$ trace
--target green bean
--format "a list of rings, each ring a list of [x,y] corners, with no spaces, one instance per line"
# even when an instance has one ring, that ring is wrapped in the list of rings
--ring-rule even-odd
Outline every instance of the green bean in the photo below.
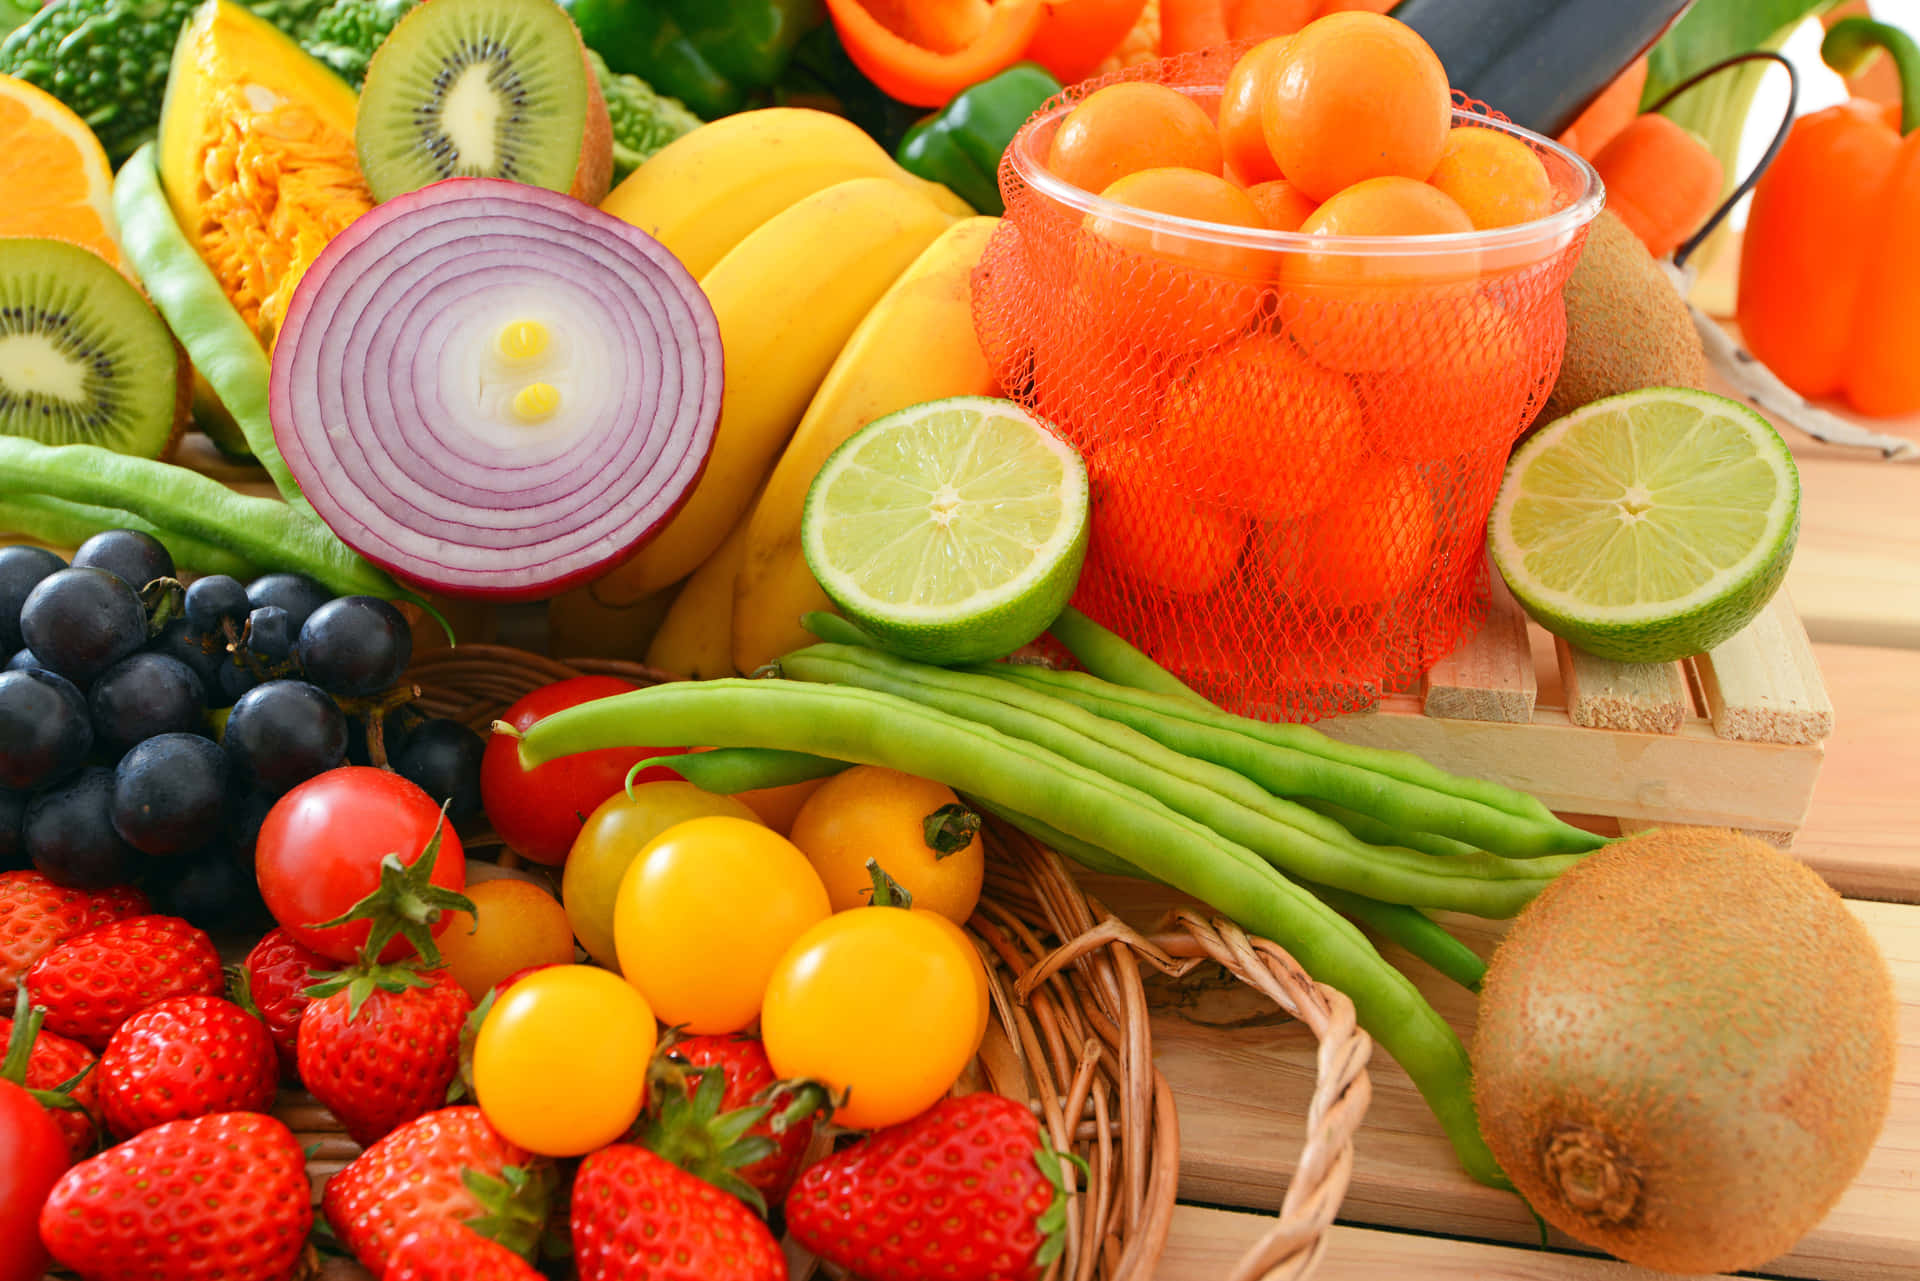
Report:
[[[826,777],[848,768],[848,763],[806,753],[762,748],[724,747],[706,751],[657,756],[638,762],[627,774],[626,789],[631,795],[638,775],[649,768],[666,768],[707,792],[730,795],[740,792],[787,785]]]
[[[1417,850],[1435,857],[1452,858],[1480,853],[1477,846],[1433,833],[1401,829],[1343,807],[1313,797],[1287,797],[1291,801],[1337,822],[1361,841],[1374,845],[1395,845]]]
[[[99,507],[122,507],[162,527],[215,546],[264,568],[303,571],[339,595],[369,595],[413,601],[446,625],[435,610],[343,544],[325,525],[276,499],[243,495],[191,469],[123,455],[90,445],[47,446],[22,437],[0,436],[0,492],[38,494],[70,503]]]
[[[562,710],[536,723],[523,734],[518,757],[530,769],[562,755],[610,747],[711,745],[770,747],[883,766],[938,780],[1016,812],[1042,816],[1068,834],[1104,849],[1288,949],[1308,973],[1348,994],[1360,1022],[1407,1071],[1439,1119],[1467,1172],[1498,1187],[1507,1185],[1477,1129],[1467,1053],[1457,1036],[1404,975],[1383,960],[1357,928],[1243,848],[1139,792],[1044,749],[974,723],[872,691],[771,679],[666,683]]]
[[[809,611],[801,617],[803,627],[824,642],[878,649],[878,642],[854,624],[840,616],[822,611]]]
[[[1329,906],[1396,943],[1448,978],[1476,992],[1484,976],[1486,963],[1442,927],[1414,908],[1382,902],[1324,886],[1304,883],[1304,887]],[[1101,849],[1066,835],[1045,822],[978,801],[977,806],[997,815],[1041,843],[1099,873],[1144,878],[1138,869]]]
[[[1312,796],[1369,815],[1398,828],[1439,833],[1504,856],[1525,858],[1546,854],[1588,852],[1604,844],[1605,839],[1562,822],[1535,799],[1495,784],[1450,774],[1409,753],[1347,745],[1300,725],[1268,723],[1200,707],[1175,698],[1119,686],[1086,675],[1010,663],[969,668],[1048,693],[1144,732],[1177,751],[1200,756],[1244,774],[1277,795]]]
[[[199,371],[244,434],[248,446],[288,505],[309,519],[318,521],[276,445],[269,409],[270,362],[266,352],[180,227],[159,179],[155,146],[145,144],[121,166],[112,195],[122,246],[151,299]]]
[[[1449,909],[1497,919],[1515,915],[1577,857],[1511,861],[1479,852],[1452,858],[1437,858],[1404,848],[1376,848],[1362,844],[1337,822],[1275,796],[1234,771],[1173,751],[1146,735],[1070,704],[980,674],[946,670],[855,647],[820,644],[785,656],[778,662],[782,675],[812,682],[858,686],[899,696],[1025,739],[1140,791],[1255,853],[1295,879],[1325,884],[1386,902]]]
[[[1049,632],[1092,675],[1112,683],[1131,688],[1154,691],[1209,706],[1211,702],[1121,637],[1069,606],[1050,625]]]
[[[99,532],[128,528],[157,538],[166,548],[178,568],[206,574],[225,574],[244,581],[260,574],[259,566],[227,549],[161,527],[126,511],[67,502],[37,494],[16,493],[0,498],[0,530],[11,531],[57,547],[75,547]]]

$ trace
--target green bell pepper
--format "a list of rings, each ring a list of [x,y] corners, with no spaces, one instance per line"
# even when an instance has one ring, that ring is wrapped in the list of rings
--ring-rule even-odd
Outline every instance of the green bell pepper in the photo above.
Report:
[[[944,109],[909,129],[895,154],[899,164],[915,174],[947,185],[982,214],[998,216],[1005,212],[998,184],[998,171],[1002,155],[1025,121],[1063,86],[1038,64],[1021,63],[960,93]]]
[[[709,119],[743,109],[755,93],[770,87],[781,77],[800,37],[825,20],[821,0],[559,0],[578,26],[585,43],[600,55],[614,72],[639,76],[660,93],[680,100],[699,117]]]

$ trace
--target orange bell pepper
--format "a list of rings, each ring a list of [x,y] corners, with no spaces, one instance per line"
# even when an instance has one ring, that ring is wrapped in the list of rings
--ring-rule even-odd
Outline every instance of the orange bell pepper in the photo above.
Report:
[[[1889,416],[1920,411],[1920,128],[1920,45],[1900,30],[1867,18],[1847,18],[1827,32],[1822,57],[1845,75],[1880,48],[1888,52],[1898,73],[1903,97],[1898,108],[1856,98],[1798,120],[1776,161],[1756,188],[1742,247],[1737,314],[1748,349],[1790,387],[1807,397],[1840,397],[1864,415]]]
[[[1044,0],[994,0],[973,38],[951,49],[927,48],[883,22],[863,0],[825,0],[827,8],[850,59],[866,77],[889,96],[908,104],[933,108],[943,107],[959,92],[1002,71],[1023,59],[1043,17]],[[917,0],[931,11],[917,29],[950,33],[955,29],[950,6],[931,0]]]

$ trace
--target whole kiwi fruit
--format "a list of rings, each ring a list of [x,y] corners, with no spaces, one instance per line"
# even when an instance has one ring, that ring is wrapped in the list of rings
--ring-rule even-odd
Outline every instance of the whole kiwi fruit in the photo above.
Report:
[[[1713,1273],[1754,1268],[1786,1252],[1827,1213],[1858,1172],[1885,1122],[1894,1078],[1896,1003],[1888,967],[1865,928],[1815,872],[1758,839],[1719,829],[1659,829],[1606,846],[1563,875],[1520,914],[1488,966],[1473,1045],[1476,1102],[1488,1144],[1515,1186],[1542,1217],[1574,1238],[1635,1264],[1668,1272]]]
[[[1581,256],[1564,290],[1567,333],[1560,374],[1537,421],[1545,424],[1598,399],[1646,387],[1669,386],[1706,390],[1707,361],[1686,303],[1664,271],[1617,215],[1603,209],[1592,223]]]

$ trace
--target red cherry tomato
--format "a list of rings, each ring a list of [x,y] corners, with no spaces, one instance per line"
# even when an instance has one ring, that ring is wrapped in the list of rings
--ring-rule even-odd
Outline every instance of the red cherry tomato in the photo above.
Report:
[[[490,736],[481,769],[481,792],[485,811],[497,834],[522,857],[554,867],[563,864],[585,821],[599,805],[624,786],[628,770],[641,760],[678,750],[653,748],[614,748],[568,755],[529,771],[521,766],[515,739],[498,733]],[[523,697],[498,718],[520,731],[564,708],[635,690],[636,686],[613,677],[585,676],[552,683]],[[676,778],[671,771],[656,768],[641,775],[642,782]]]
[[[367,940],[370,925],[363,920],[322,929],[315,924],[341,916],[380,885],[380,863],[387,853],[397,853],[407,865],[419,860],[440,821],[440,808],[427,792],[397,774],[381,769],[351,766],[328,771],[295,787],[273,805],[262,825],[256,847],[256,870],[263,899],[273,916],[299,943],[333,960],[349,964]],[[445,826],[431,878],[433,884],[459,893],[466,881],[464,848],[450,825]],[[398,936],[381,951],[381,960],[394,961],[411,950]],[[447,927],[452,917],[446,913],[432,929],[436,935]]]
[[[39,1281],[52,1261],[41,1243],[38,1218],[51,1190],[68,1166],[69,1149],[64,1135],[43,1106],[22,1087],[10,1081],[0,1080],[0,1183],[0,1281]]]

